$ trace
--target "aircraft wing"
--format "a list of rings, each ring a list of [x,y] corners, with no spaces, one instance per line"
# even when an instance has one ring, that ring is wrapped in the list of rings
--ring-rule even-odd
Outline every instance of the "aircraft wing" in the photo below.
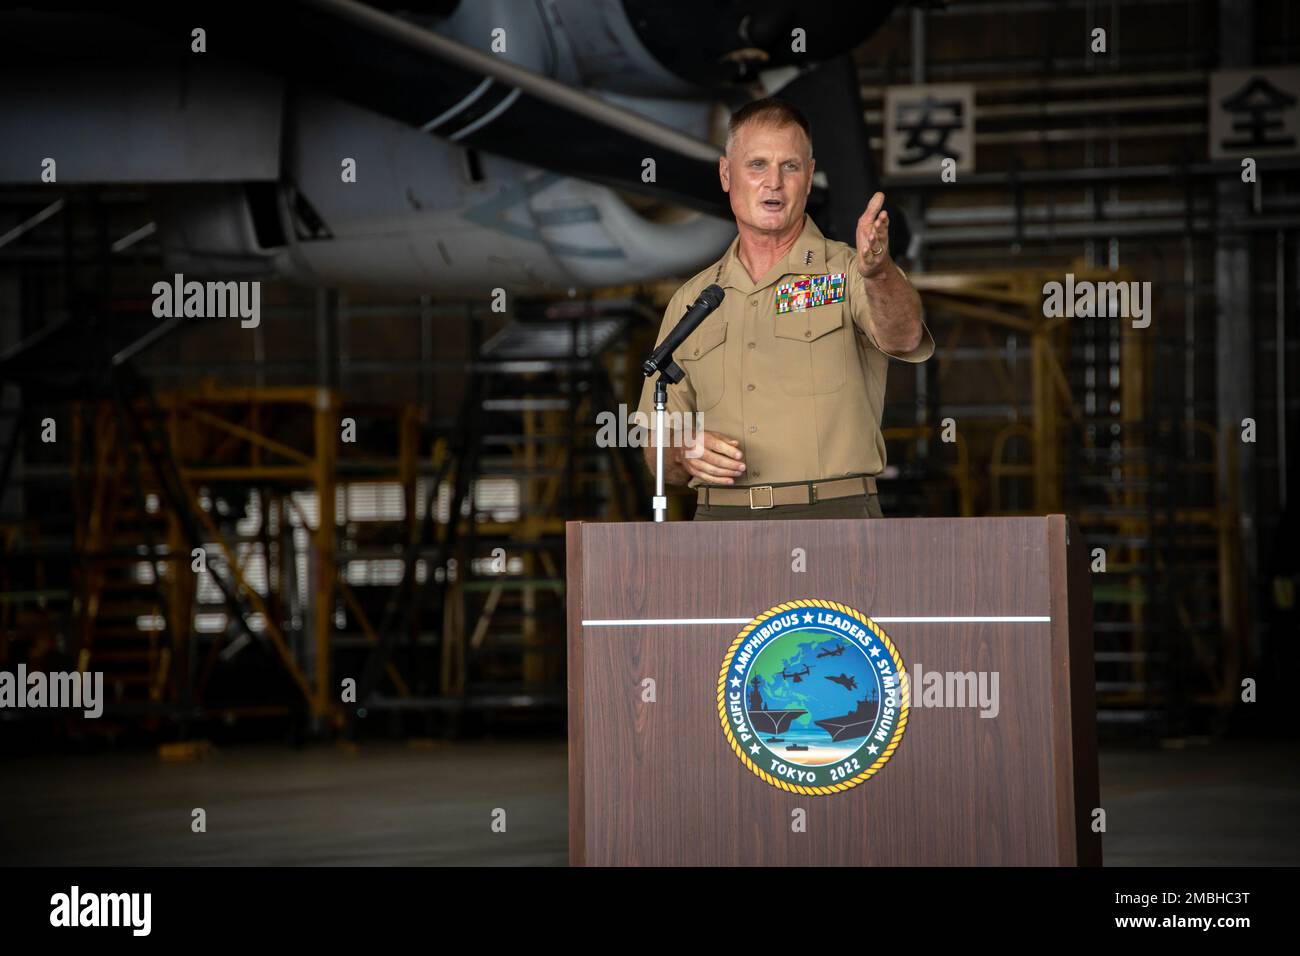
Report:
[[[189,29],[198,24],[206,30],[209,55],[232,57],[284,78],[290,83],[319,89],[396,120],[467,146],[560,173],[724,216],[729,213],[717,180],[718,148],[584,90],[569,86],[365,4],[341,0],[271,3],[225,0],[187,4],[123,4],[120,12],[188,43]],[[643,160],[655,159],[655,182],[642,182]]]

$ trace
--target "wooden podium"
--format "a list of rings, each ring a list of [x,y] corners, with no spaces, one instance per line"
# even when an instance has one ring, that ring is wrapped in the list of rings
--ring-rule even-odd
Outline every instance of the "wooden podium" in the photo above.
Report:
[[[1050,517],[568,524],[569,853],[573,865],[1101,865],[1101,838],[1090,826],[1098,798],[1090,587],[1083,540],[1065,516]],[[793,792],[760,777],[754,768],[792,773],[779,759],[809,759],[797,739],[843,748],[864,743],[861,736],[832,744],[833,735],[859,733],[841,716],[828,721],[822,700],[858,684],[847,661],[857,658],[865,685],[876,677],[867,646],[886,642],[869,631],[845,653],[832,637],[802,648],[803,660],[752,680],[749,717],[727,722],[727,699],[736,700],[722,663],[759,665],[736,638],[759,614],[798,601],[805,621],[820,604],[855,610],[879,626],[900,662],[900,687],[867,704],[867,714],[895,714],[890,705],[909,704],[888,760],[847,789]],[[983,675],[997,691],[997,707],[964,705],[941,690],[972,686],[964,675]],[[858,630],[845,615],[830,611],[842,631]],[[900,695],[905,672],[911,701]],[[805,712],[806,727],[787,723]]]

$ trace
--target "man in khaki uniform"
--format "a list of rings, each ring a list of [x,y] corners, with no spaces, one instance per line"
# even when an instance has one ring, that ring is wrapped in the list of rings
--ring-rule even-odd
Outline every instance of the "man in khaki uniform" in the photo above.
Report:
[[[880,427],[889,357],[920,363],[931,356],[934,342],[922,319],[919,296],[889,256],[884,194],[875,193],[857,226],[856,247],[826,239],[804,211],[814,169],[808,123],[795,108],[777,99],[753,101],[733,115],[719,173],[737,222],[738,236],[721,258],[680,287],[667,306],[658,341],[662,341],[705,287],[716,282],[726,291],[724,302],[676,349],[675,360],[686,376],[668,389],[668,411],[682,423],[699,412],[703,427],[685,444],[679,431],[665,441],[665,482],[697,488],[697,520],[736,518],[881,517],[874,477],[885,467],[886,453]],[[639,408],[654,429],[653,379],[646,379]],[[655,448],[646,448],[647,464],[654,469]]]

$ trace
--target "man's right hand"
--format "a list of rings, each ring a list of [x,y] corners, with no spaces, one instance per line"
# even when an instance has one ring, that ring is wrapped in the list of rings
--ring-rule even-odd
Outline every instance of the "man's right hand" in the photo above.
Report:
[[[746,468],[739,440],[711,431],[700,431],[691,447],[676,450],[680,457],[680,464],[691,477],[698,478],[705,483],[731,485],[744,474]]]

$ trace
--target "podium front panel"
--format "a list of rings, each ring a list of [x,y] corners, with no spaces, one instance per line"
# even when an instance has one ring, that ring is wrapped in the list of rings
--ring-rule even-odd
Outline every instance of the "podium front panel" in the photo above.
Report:
[[[569,524],[570,856],[573,863],[597,865],[1066,865],[1100,862],[1100,839],[1089,826],[1097,798],[1090,603],[1081,542],[1063,517]],[[839,793],[788,793],[758,777],[733,751],[719,717],[719,675],[725,655],[746,623],[777,605],[798,600],[843,604],[876,622],[896,649],[911,680],[911,704],[897,748],[872,776]],[[996,712],[973,695],[960,704],[967,674],[984,675],[986,691],[996,676]],[[784,677],[849,681],[845,674],[818,674],[806,665]]]

